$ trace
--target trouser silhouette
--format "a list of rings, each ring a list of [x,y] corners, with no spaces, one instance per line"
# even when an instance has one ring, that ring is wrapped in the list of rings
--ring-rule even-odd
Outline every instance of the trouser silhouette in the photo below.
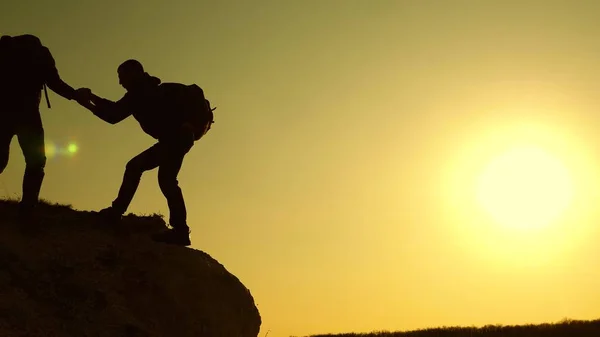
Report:
[[[127,163],[121,186],[117,197],[112,204],[112,208],[116,211],[121,214],[125,213],[130,204],[139,185],[143,172],[158,168],[158,183],[161,190],[167,201],[170,215],[170,224],[173,228],[187,230],[187,213],[182,191],[178,183],[177,177],[182,165],[185,156],[192,147],[194,142],[193,135],[183,133],[170,139],[160,141],[156,144],[136,156]]]
[[[14,111],[9,111],[5,108],[0,108],[0,116],[4,116],[0,119],[0,173],[4,172],[9,160],[10,145],[13,137],[17,136],[19,144],[23,153],[26,164],[22,187],[22,195],[21,206],[24,211],[33,208],[38,202],[39,196],[45,173],[44,169],[46,161],[44,135],[44,131],[39,110],[33,111],[21,111],[18,109]],[[10,113],[11,118],[5,117]]]

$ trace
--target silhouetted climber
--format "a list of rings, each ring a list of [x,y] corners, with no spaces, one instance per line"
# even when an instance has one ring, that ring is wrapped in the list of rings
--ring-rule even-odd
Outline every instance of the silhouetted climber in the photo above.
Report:
[[[46,90],[46,85],[57,94],[69,100],[78,99],[83,91],[75,90],[60,78],[54,59],[48,48],[43,45],[38,37],[28,34],[24,35],[12,36],[5,35],[0,38],[0,173],[2,173],[8,164],[11,139],[16,135],[25,158],[26,164],[22,188],[22,198],[19,209],[19,219],[22,223],[30,220],[38,200],[45,173],[46,158],[45,153],[44,131],[39,110],[42,89],[44,89],[49,108],[49,103]]]
[[[161,83],[160,79],[145,72],[141,63],[136,60],[127,60],[118,67],[119,83],[128,91],[121,99],[115,102],[99,97],[89,92],[89,102],[82,104],[100,118],[109,123],[116,124],[132,114],[143,130],[159,142],[136,156],[127,163],[122,183],[117,197],[108,208],[102,209],[99,213],[103,218],[112,221],[118,221],[128,208],[138,187],[143,172],[159,167],[158,178],[159,187],[167,200],[170,216],[171,229],[151,236],[155,241],[186,246],[191,244],[185,203],[177,178],[185,156],[193,146],[210,128],[213,121],[213,113],[209,102],[205,99],[203,90],[196,85],[187,85],[176,83]]]

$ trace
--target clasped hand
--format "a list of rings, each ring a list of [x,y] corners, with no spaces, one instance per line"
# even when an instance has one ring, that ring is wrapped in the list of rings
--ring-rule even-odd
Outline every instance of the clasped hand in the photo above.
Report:
[[[76,90],[74,99],[81,105],[87,108],[89,108],[93,105],[93,101],[95,96],[89,88],[80,88]]]
[[[86,102],[90,102],[92,99],[93,94],[91,90],[92,89],[86,88],[78,88],[80,89],[76,89],[75,98],[75,100],[79,102],[81,101]]]

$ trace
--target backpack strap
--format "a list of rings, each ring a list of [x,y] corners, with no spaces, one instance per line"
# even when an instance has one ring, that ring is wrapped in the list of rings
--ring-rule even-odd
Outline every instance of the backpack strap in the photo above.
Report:
[[[47,91],[47,87],[45,83],[44,84],[43,86],[45,98],[47,103],[48,108],[51,109],[51,106]]]

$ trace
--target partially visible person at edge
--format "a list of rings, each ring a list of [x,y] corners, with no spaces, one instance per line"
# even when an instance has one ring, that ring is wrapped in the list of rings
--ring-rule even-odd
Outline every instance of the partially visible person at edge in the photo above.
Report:
[[[131,159],[126,165],[122,183],[117,196],[111,206],[97,212],[104,219],[110,221],[119,221],[130,205],[144,172],[158,168],[158,184],[167,201],[169,212],[169,223],[172,228],[152,235],[152,239],[157,242],[186,246],[191,244],[186,208],[183,195],[177,179],[185,156],[193,146],[196,140],[200,139],[210,127],[210,121],[200,126],[191,122],[189,113],[177,93],[189,86],[177,83],[161,83],[160,79],[147,73],[139,61],[131,59],[122,63],[117,70],[120,85],[127,91],[120,100],[115,102],[100,97],[89,91],[89,100],[82,105],[106,122],[113,124],[119,123],[131,115],[138,121],[143,131],[157,140],[157,143]]]
[[[25,159],[26,165],[22,187],[22,197],[19,204],[18,221],[22,224],[33,224],[32,219],[33,212],[39,200],[39,196],[45,174],[46,157],[45,152],[44,130],[39,109],[42,89],[46,86],[59,95],[69,100],[78,100],[85,91],[75,90],[61,79],[53,57],[48,48],[43,45],[38,37],[28,34],[14,36],[4,35],[0,37],[0,174],[4,171],[8,163],[10,146],[12,138],[16,135]]]

